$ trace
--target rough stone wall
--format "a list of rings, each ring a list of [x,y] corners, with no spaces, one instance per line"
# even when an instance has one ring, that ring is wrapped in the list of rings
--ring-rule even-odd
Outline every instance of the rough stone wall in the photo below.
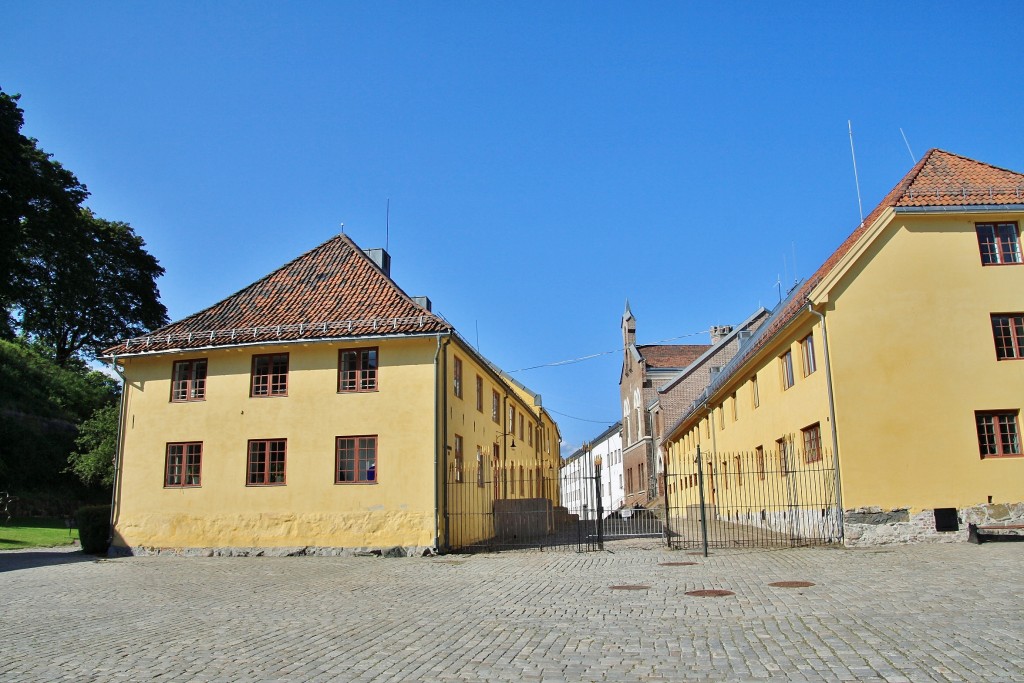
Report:
[[[884,510],[877,507],[867,507],[844,511],[844,538],[846,547],[869,547],[896,544],[926,542],[966,542],[968,537],[968,524],[984,525],[993,524],[1024,524],[1024,501],[1020,503],[979,505],[958,509],[959,532],[939,532],[935,530],[934,512],[929,509],[912,514],[906,509]]]
[[[423,557],[436,554],[436,550],[428,546],[395,546],[386,548],[364,547],[326,547],[306,546],[284,547],[194,547],[182,548],[138,546],[127,548],[120,546],[112,546],[107,553],[110,557],[125,556],[159,556],[164,555],[188,557],[282,557],[305,556],[359,556],[392,558],[397,557]]]

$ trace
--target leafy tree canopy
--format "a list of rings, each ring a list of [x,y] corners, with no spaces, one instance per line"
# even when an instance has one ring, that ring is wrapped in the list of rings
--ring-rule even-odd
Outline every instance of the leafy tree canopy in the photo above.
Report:
[[[81,205],[88,195],[86,186],[39,147],[37,141],[20,134],[25,119],[18,105],[19,96],[0,92],[0,286],[0,336],[10,337],[17,332],[47,349],[60,366],[68,366],[76,359],[92,357],[107,343],[161,326],[167,321],[166,308],[160,303],[156,280],[165,272],[154,257],[146,251],[144,242],[127,223],[103,220]]]

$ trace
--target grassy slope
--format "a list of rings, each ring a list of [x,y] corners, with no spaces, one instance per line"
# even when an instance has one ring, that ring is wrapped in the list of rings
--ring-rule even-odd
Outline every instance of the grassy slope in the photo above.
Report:
[[[70,544],[78,539],[77,529],[68,530],[63,519],[59,518],[39,518],[23,519],[13,518],[6,524],[0,525],[0,550],[40,547],[50,547]]]

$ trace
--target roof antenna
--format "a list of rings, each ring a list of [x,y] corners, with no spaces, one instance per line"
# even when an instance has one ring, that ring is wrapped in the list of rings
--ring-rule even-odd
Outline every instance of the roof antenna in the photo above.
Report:
[[[916,164],[916,158],[912,151],[906,136],[901,126],[899,129],[907,148],[908,152],[910,155],[912,160],[912,164]]]
[[[344,222],[341,222],[340,224],[341,230],[341,234],[345,234],[344,227]]]
[[[782,298],[781,277],[777,275],[777,281],[776,285],[778,289],[779,301],[780,305],[782,301]]]
[[[385,251],[389,251],[389,226],[390,204],[390,198],[387,198],[386,213],[386,230]]]
[[[796,254],[795,241],[791,243],[792,248],[792,252],[794,272],[794,287],[799,279],[797,264]]]
[[[864,220],[860,189],[855,156],[852,129],[852,121],[848,119],[848,125],[851,149],[851,154],[853,162],[853,166],[855,175],[855,182],[857,190],[858,204],[860,216],[860,227],[863,228]]]

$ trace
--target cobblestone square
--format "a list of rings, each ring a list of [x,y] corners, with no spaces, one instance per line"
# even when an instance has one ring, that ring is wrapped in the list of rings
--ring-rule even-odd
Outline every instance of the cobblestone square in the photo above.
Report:
[[[551,681],[1024,681],[1024,544],[901,546],[870,550],[815,548],[716,551],[709,557],[654,547],[585,554],[533,552],[427,558],[320,557],[181,558],[164,556],[96,560],[73,551],[0,552],[0,620],[4,631],[0,681],[59,681]],[[726,590],[734,594],[711,598],[686,595],[696,590]],[[805,587],[771,586],[777,582],[811,582]],[[622,591],[612,586],[649,587]]]

